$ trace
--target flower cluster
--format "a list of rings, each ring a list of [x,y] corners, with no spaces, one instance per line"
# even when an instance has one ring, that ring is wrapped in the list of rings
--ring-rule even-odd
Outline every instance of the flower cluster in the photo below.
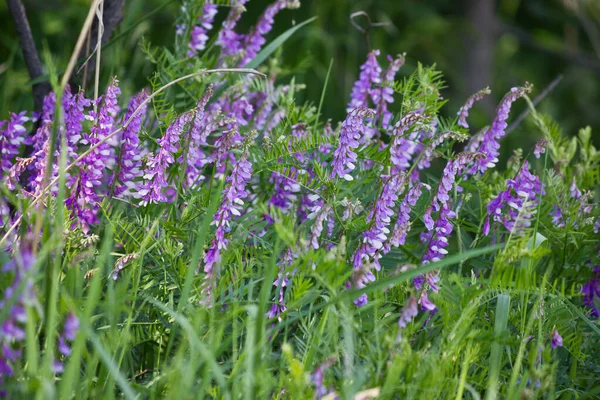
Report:
[[[351,111],[343,122],[340,132],[340,137],[338,146],[334,153],[332,177],[338,176],[352,182],[353,178],[350,174],[355,168],[355,164],[357,161],[357,155],[353,150],[359,147],[360,134],[363,126],[364,118],[373,115],[373,111],[366,108],[360,107]]]
[[[211,3],[208,0],[204,5],[202,14],[198,19],[198,24],[193,27],[190,34],[191,36],[189,44],[188,56],[192,57],[200,51],[205,49],[208,38],[207,34],[213,27],[214,18],[218,12],[217,5]]]
[[[463,106],[459,109],[458,114],[459,118],[457,124],[460,126],[468,129],[469,128],[468,124],[466,120],[468,116],[470,110],[476,101],[480,101],[482,99],[487,95],[491,93],[489,87],[483,89],[471,96]]]
[[[593,269],[593,277],[587,282],[583,285],[581,291],[584,295],[584,304],[592,309],[591,313],[593,317],[600,318],[600,311],[598,307],[600,300],[600,264]],[[594,301],[595,298],[599,300]]]
[[[526,228],[531,225],[531,218],[536,212],[539,197],[545,193],[538,177],[530,173],[529,169],[529,165],[526,160],[515,178],[507,180],[507,189],[499,193],[497,197],[490,201],[487,207],[489,216],[495,221],[500,222],[512,233],[520,234]],[[487,221],[484,229],[484,235],[490,229]],[[508,212],[504,209],[508,206]]]

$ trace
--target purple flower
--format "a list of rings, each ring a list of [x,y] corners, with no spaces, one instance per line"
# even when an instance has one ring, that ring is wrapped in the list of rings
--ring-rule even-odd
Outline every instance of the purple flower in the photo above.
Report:
[[[314,222],[310,229],[310,244],[312,248],[316,250],[320,248],[319,243],[319,239],[324,229],[324,225],[327,221],[331,210],[332,210],[330,206],[324,205],[322,199],[318,204],[313,207],[312,213],[307,216],[308,219],[314,219]]]
[[[531,218],[535,214],[539,200],[539,196],[544,194],[543,187],[538,177],[529,172],[528,162],[526,160],[514,179],[507,180],[507,189],[500,194],[488,204],[488,213],[495,221],[503,223],[506,228],[512,233],[522,234],[523,229],[531,225]],[[508,213],[504,212],[507,205],[508,207]]]
[[[417,301],[412,295],[408,299],[402,310],[401,315],[398,321],[398,333],[397,337],[396,342],[400,342],[402,338],[401,333],[402,329],[406,327],[413,319],[418,314]]]
[[[473,105],[476,101],[480,101],[486,95],[491,93],[489,86],[472,95],[466,102],[459,110],[457,114],[459,116],[457,125],[468,129],[469,127],[466,120],[468,116],[469,112]]]
[[[570,195],[573,198],[577,200],[578,199],[582,197],[582,192],[577,186],[576,180],[575,177],[573,177],[572,182],[569,189]]]
[[[245,10],[244,5],[248,0],[234,0],[230,11],[225,21],[223,22],[221,31],[219,33],[217,43],[222,49],[221,54],[224,56],[231,56],[239,53],[242,48],[242,42],[244,38],[244,35],[238,34],[234,31],[236,25],[244,10]]]
[[[440,261],[449,252],[445,249],[448,245],[448,240],[453,230],[453,226],[449,220],[455,217],[455,212],[445,207],[441,209],[439,217],[436,221],[433,229],[434,231],[432,236],[429,241],[427,249],[422,259],[423,264]]]
[[[559,228],[561,228],[565,227],[565,224],[563,215],[561,209],[557,205],[553,205],[553,209],[550,213],[551,218],[552,216],[552,221],[553,225]]]
[[[473,161],[481,158],[483,154],[477,153],[468,153],[462,152],[453,160],[448,161],[445,168],[436,193],[432,201],[432,206],[433,210],[438,211],[443,207],[447,207],[450,197],[450,192],[454,186],[457,176],[461,174],[466,167]]]
[[[206,145],[206,141],[209,134],[214,128],[215,121],[211,120],[205,111],[208,102],[213,93],[212,84],[206,90],[204,94],[199,101],[194,111],[195,115],[190,126],[189,132],[186,136],[187,147],[178,161],[186,165],[186,183],[188,187],[193,188],[205,178],[202,175],[202,168],[210,161],[202,151],[202,147]]]
[[[591,279],[583,285],[581,291],[584,295],[584,304],[592,309],[592,316],[596,318],[600,317],[600,311],[596,305],[594,298],[596,297],[600,298],[600,265],[594,268],[593,273],[592,279]]]
[[[316,398],[320,399],[326,395],[328,391],[324,384],[324,377],[325,371],[335,364],[337,361],[335,357],[331,357],[319,365],[315,370],[311,376],[314,385],[316,390]]]
[[[478,149],[478,152],[484,153],[485,157],[481,158],[468,173],[472,174],[478,172],[483,173],[488,169],[494,167],[498,160],[500,144],[499,141],[505,134],[505,130],[507,126],[506,122],[513,102],[531,91],[532,86],[526,82],[525,87],[514,87],[502,100],[497,110],[496,116],[492,123],[491,127],[487,130]]]
[[[24,171],[35,161],[35,157],[23,158],[17,157],[15,163],[11,169],[9,170],[7,175],[5,179],[5,184],[9,190],[15,190],[19,183],[19,178]]]
[[[34,153],[42,149],[51,132],[54,114],[56,99],[54,92],[47,94],[44,98],[42,111],[39,122],[39,127],[32,139]],[[67,96],[67,92],[70,96],[70,88],[67,86],[63,95],[63,99]],[[65,115],[65,122],[67,119]]]
[[[213,27],[213,22],[214,18],[217,13],[217,5],[212,4],[207,1],[204,5],[202,14],[198,19],[198,24],[193,27],[191,31],[191,38],[189,44],[188,57],[193,57],[197,52],[205,49],[208,38],[207,34]]]
[[[169,185],[167,181],[167,168],[176,161],[174,156],[179,148],[180,136],[184,128],[192,118],[192,112],[186,112],[175,119],[167,129],[164,135],[158,141],[160,147],[157,153],[149,157],[147,168],[143,177],[145,181],[135,196],[141,199],[140,205],[145,205],[151,203],[158,203],[167,201],[164,191]]]
[[[347,107],[347,112],[350,112],[359,107],[369,107],[369,96],[376,105],[377,101],[376,100],[380,94],[376,94],[377,90],[373,90],[373,86],[381,83],[381,76],[382,70],[377,61],[377,57],[380,53],[379,50],[372,50],[369,54],[365,63],[360,67],[361,71],[359,78],[354,85],[351,94],[351,100]]]
[[[381,84],[381,88],[374,89],[372,93],[373,100],[376,105],[376,115],[375,119],[379,121],[381,119],[383,128],[388,127],[392,114],[387,108],[387,105],[394,102],[393,96],[394,90],[390,87],[393,83],[398,70],[405,64],[405,54],[400,54],[394,59],[388,55],[389,65],[382,77],[383,82]]]
[[[244,39],[243,49],[244,53],[239,65],[240,67],[244,66],[255,57],[260,51],[262,47],[266,42],[265,35],[270,32],[274,23],[274,18],[276,14],[283,9],[287,8],[291,9],[300,7],[300,0],[276,0],[273,4],[269,5],[259,19],[256,26],[252,30]]]
[[[146,91],[142,91],[132,98],[130,102],[126,113],[122,123],[130,123],[122,130],[120,149],[115,170],[113,179],[114,191],[114,195],[118,197],[127,194],[131,195],[131,191],[135,186],[134,180],[141,177],[141,161],[139,133],[146,113],[147,105],[142,103],[147,99],[148,95]]]
[[[541,154],[545,153],[546,148],[548,143],[548,139],[542,139],[535,144],[535,147],[533,152],[535,157],[538,159],[541,157]]]
[[[362,130],[364,118],[373,114],[372,110],[363,107],[359,107],[351,111],[343,122],[340,133],[340,137],[338,147],[334,152],[334,156],[332,178],[336,176],[352,182],[353,178],[350,174],[355,168],[355,164],[357,160],[357,154],[352,150],[358,148]]]
[[[27,130],[24,125],[30,120],[25,111],[18,113],[10,113],[10,118],[7,125],[5,121],[0,122],[0,177],[10,170],[13,164],[13,160],[20,152],[21,146],[26,143],[27,134]],[[6,128],[2,129],[5,124],[6,124]]]
[[[388,242],[385,243],[384,248],[384,254],[390,251],[392,246],[397,247],[405,244],[407,234],[410,229],[410,213],[412,209],[416,204],[422,193],[421,189],[423,186],[429,189],[428,185],[417,182],[407,193],[401,203],[396,223]]]
[[[242,211],[243,199],[248,196],[246,186],[250,179],[252,174],[252,166],[248,159],[248,154],[246,150],[242,155],[239,160],[233,167],[231,174],[227,179],[228,184],[223,193],[224,197],[217,211],[213,217],[213,221],[210,225],[216,225],[217,229],[213,240],[208,251],[206,253],[204,259],[205,284],[202,291],[205,296],[204,303],[209,305],[216,272],[215,270],[221,259],[221,251],[227,248],[229,242],[225,235],[230,229],[230,223],[233,216],[240,216]]]
[[[74,341],[77,333],[79,329],[79,320],[72,312],[67,315],[64,324],[63,331],[58,340],[58,348],[60,353],[64,356],[69,356],[71,352],[71,347],[70,349],[69,343]]]
[[[423,118],[422,117],[419,112],[411,112],[402,117],[394,127],[392,131],[393,140],[390,146],[390,161],[395,166],[398,171],[403,171],[409,168],[411,159],[416,149],[417,143],[409,138],[404,137],[404,133],[414,125],[418,121]]]
[[[293,167],[282,174],[277,172],[273,172],[270,180],[273,184],[274,193],[268,203],[278,208],[283,214],[287,214],[297,199],[296,193],[300,192],[301,188],[299,183],[297,182],[298,176],[298,171]]]
[[[561,336],[556,328],[554,328],[552,335],[551,345],[553,349],[557,347],[562,347],[563,345],[563,340]]]

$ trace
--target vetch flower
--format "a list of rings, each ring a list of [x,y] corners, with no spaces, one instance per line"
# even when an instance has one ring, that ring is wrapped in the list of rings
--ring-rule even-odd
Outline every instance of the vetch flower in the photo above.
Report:
[[[193,57],[197,52],[205,49],[208,38],[207,34],[213,27],[214,18],[217,13],[217,6],[208,1],[206,1],[203,8],[202,14],[198,19],[198,24],[193,27],[190,34],[191,38],[188,44],[189,49],[188,52],[188,57]]]
[[[402,340],[402,334],[401,336],[402,329],[406,327],[414,318],[418,313],[417,302],[416,298],[412,296],[407,299],[406,303],[402,309],[400,317],[398,321],[398,332],[396,340],[397,343]]]
[[[592,309],[591,313],[593,317],[598,318],[600,317],[600,311],[597,306],[597,302],[594,301],[595,298],[600,298],[600,264],[593,269],[593,275],[591,279],[583,285],[581,291],[584,295],[584,304]]]
[[[413,185],[401,202],[397,220],[391,235],[390,235],[389,239],[384,245],[384,254],[390,251],[392,246],[397,247],[405,244],[406,237],[410,229],[410,213],[412,209],[416,204],[422,193],[422,186],[429,190],[430,189],[429,185],[418,182]]]
[[[466,120],[468,116],[469,112],[473,105],[476,101],[480,101],[482,99],[487,95],[491,93],[489,86],[472,95],[466,102],[459,110],[457,114],[459,116],[457,124],[460,126],[468,129],[469,127]]]
[[[419,112],[411,112],[403,116],[393,128],[392,133],[393,138],[390,147],[390,161],[395,166],[398,171],[404,171],[410,167],[410,161],[416,149],[417,143],[413,140],[404,136],[405,132],[413,126],[418,121],[423,118]]]
[[[381,83],[381,76],[382,70],[377,61],[377,57],[380,53],[379,50],[373,50],[368,54],[366,62],[360,67],[361,71],[359,78],[354,85],[350,96],[351,100],[347,107],[347,112],[349,113],[360,107],[369,107],[369,98],[371,98],[376,105],[376,100],[378,95],[372,87]],[[376,99],[372,99],[374,95]]]
[[[556,328],[554,328],[553,331],[552,336],[551,345],[553,349],[557,347],[562,347],[563,345],[563,340],[561,336]]]
[[[27,133],[25,125],[30,119],[25,111],[18,113],[10,113],[10,118],[8,122],[4,121],[0,122],[0,177],[9,171],[13,165],[14,158],[20,153],[21,146],[26,143]],[[5,124],[6,128],[2,129]]]
[[[221,31],[219,33],[217,43],[221,48],[221,56],[231,56],[239,53],[242,48],[242,42],[245,36],[235,32],[235,27],[244,10],[245,12],[244,4],[249,0],[233,0],[231,9],[225,21],[223,22]]]
[[[500,145],[499,140],[504,136],[507,125],[506,121],[509,115],[512,104],[518,99],[531,91],[532,87],[528,82],[522,87],[515,87],[511,89],[509,93],[505,95],[497,109],[496,115],[491,126],[486,132],[483,137],[480,145],[477,151],[485,154],[485,157],[481,158],[468,172],[473,175],[477,172],[484,173],[486,170],[495,166],[498,160]]]
[[[387,105],[394,102],[393,93],[394,95],[394,90],[389,86],[393,84],[396,75],[399,70],[405,63],[405,54],[399,54],[395,59],[388,55],[389,66],[383,74],[382,77],[381,88],[377,88],[373,90],[373,100],[376,105],[376,115],[375,119],[378,121],[381,120],[384,128],[388,127],[392,114],[387,108]]]
[[[535,147],[533,152],[535,157],[538,159],[541,157],[541,154],[545,153],[546,148],[548,143],[548,139],[542,139],[535,144]]]
[[[357,161],[357,155],[353,150],[359,147],[360,134],[363,126],[364,118],[373,115],[373,111],[362,106],[351,111],[343,122],[340,133],[340,137],[338,147],[334,152],[334,156],[332,178],[336,176],[352,182],[353,178],[350,174],[355,168],[355,164]]]

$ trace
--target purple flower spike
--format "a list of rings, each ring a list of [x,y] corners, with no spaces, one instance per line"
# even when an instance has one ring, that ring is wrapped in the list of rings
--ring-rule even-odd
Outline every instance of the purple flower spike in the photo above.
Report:
[[[206,253],[204,259],[205,284],[202,293],[206,296],[202,303],[209,305],[211,301],[212,290],[217,271],[215,270],[221,259],[221,251],[227,248],[229,242],[225,235],[230,229],[230,223],[233,216],[237,217],[241,215],[243,200],[249,195],[246,190],[246,186],[250,179],[252,174],[252,166],[248,159],[248,153],[244,152],[239,160],[234,166],[230,176],[226,179],[228,184],[223,193],[224,197],[218,209],[213,218],[211,225],[216,225],[217,229],[213,240],[209,249]]]
[[[460,126],[468,129],[469,127],[466,121],[470,110],[475,102],[480,100],[487,95],[491,93],[491,92],[488,86],[473,95],[468,99],[466,103],[462,106],[458,112],[459,119],[457,124]]]
[[[562,347],[563,345],[563,340],[561,336],[556,328],[554,328],[552,335],[551,345],[553,349],[557,347]]]
[[[243,50],[245,51],[239,66],[244,66],[255,57],[259,53],[266,41],[264,37],[273,27],[275,15],[282,10],[287,8],[289,9],[298,8],[300,4],[299,0],[277,0],[267,8],[261,16],[253,30],[245,37]]]
[[[506,121],[509,115],[512,104],[518,99],[531,92],[532,86],[526,82],[525,87],[514,87],[502,100],[497,110],[496,116],[492,123],[491,127],[487,130],[477,151],[485,154],[468,173],[473,175],[477,172],[484,173],[486,170],[495,166],[498,160],[500,145],[499,140],[504,136],[507,125]]]
[[[593,273],[592,279],[591,279],[583,285],[581,291],[584,295],[584,304],[592,309],[592,316],[596,318],[600,318],[600,311],[597,307],[594,298],[600,298],[600,264],[594,268]]]
[[[226,19],[223,23],[221,31],[219,33],[217,43],[222,49],[221,54],[224,56],[231,56],[239,53],[242,48],[242,42],[245,36],[235,32],[235,27],[242,14],[245,10],[244,5],[248,0],[234,0],[230,11]]]
[[[394,82],[395,76],[399,70],[405,63],[405,54],[400,54],[394,59],[388,55],[389,66],[382,77],[383,80],[381,88],[378,88],[373,91],[373,100],[376,105],[376,115],[375,119],[378,121],[381,119],[383,127],[386,128],[389,126],[389,122],[393,114],[387,109],[387,105],[393,103],[394,101],[393,97],[394,91],[390,86]]]
[[[401,333],[403,328],[407,327],[408,323],[412,322],[413,318],[417,316],[418,312],[417,301],[414,297],[410,296],[402,310],[401,315],[398,321],[398,334],[395,342],[400,342],[402,339]]]
[[[373,111],[362,106],[351,111],[343,122],[341,128],[338,148],[334,152],[334,156],[332,178],[336,176],[352,182],[353,178],[350,174],[355,168],[355,164],[357,160],[357,154],[352,150],[359,147],[360,134],[363,127],[364,118],[373,115]]]
[[[390,147],[390,162],[400,171],[404,171],[410,167],[410,161],[416,149],[417,143],[409,138],[404,137],[405,132],[413,126],[418,121],[423,118],[419,112],[411,112],[402,117],[394,127],[392,132],[393,140]]]
[[[191,38],[189,44],[188,57],[193,57],[197,52],[205,49],[208,38],[207,34],[213,27],[214,18],[217,13],[217,5],[211,3],[207,1],[204,5],[202,14],[198,19],[198,25],[193,26],[191,33]]]
[[[430,188],[428,187],[430,186],[417,182],[407,193],[401,203],[397,221],[388,242],[384,246],[384,254],[390,251],[392,246],[397,247],[405,244],[406,237],[410,229],[410,212],[416,204],[422,193],[422,187]]]
[[[377,90],[373,90],[373,86],[376,85],[381,84],[381,76],[382,70],[377,61],[377,57],[380,53],[379,50],[372,50],[369,54],[365,63],[360,67],[361,71],[359,78],[354,84],[351,95],[351,100],[347,108],[347,113],[359,107],[369,107],[369,97],[371,97],[374,103],[377,103],[376,99],[381,95],[375,94]],[[375,95],[375,100],[373,97]]]
[[[202,147],[206,145],[206,139],[213,127],[209,120],[209,117],[205,111],[207,104],[213,94],[213,88],[211,84],[206,90],[202,97],[198,102],[195,111],[195,115],[193,120],[186,140],[188,144],[187,149],[182,155],[179,161],[187,165],[186,181],[188,187],[192,188],[198,185],[204,178],[202,175],[202,169],[209,161],[207,156],[202,151]],[[183,156],[187,156],[186,160]]]
[[[167,198],[164,193],[164,189],[168,187],[167,176],[167,168],[175,161],[174,156],[179,148],[180,136],[186,126],[193,116],[190,112],[186,112],[175,119],[167,129],[163,137],[158,140],[160,147],[156,155],[149,156],[148,165],[144,175],[145,181],[135,195],[141,199],[140,205],[144,205],[154,203],[166,202]]]
[[[25,111],[18,113],[11,113],[8,124],[4,121],[0,122],[0,149],[0,177],[9,171],[13,165],[14,158],[20,153],[20,149],[23,144],[25,144],[27,136],[27,130],[24,125],[30,120]],[[6,129],[2,129],[3,125],[6,125]]]
[[[142,105],[148,96],[147,92],[143,91],[132,98],[129,104],[127,112],[122,123],[130,122],[122,132],[120,150],[113,180],[114,190],[114,195],[118,197],[127,194],[131,195],[130,190],[135,187],[134,179],[141,177],[141,162],[139,132],[146,114],[147,104]]]
[[[540,196],[544,194],[543,186],[537,177],[529,172],[528,162],[526,160],[514,179],[507,180],[507,189],[501,193],[488,204],[488,213],[495,221],[500,222],[511,232],[518,234],[522,234],[523,229],[531,226],[531,219],[536,211]],[[507,205],[508,207],[508,213],[503,212]]]

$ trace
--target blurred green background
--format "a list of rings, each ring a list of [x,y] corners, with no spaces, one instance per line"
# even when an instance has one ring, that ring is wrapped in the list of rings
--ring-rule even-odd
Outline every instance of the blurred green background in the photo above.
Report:
[[[381,50],[380,62],[385,69],[387,54],[407,53],[407,62],[399,75],[409,75],[419,62],[428,65],[435,63],[446,76],[447,88],[442,95],[450,100],[443,110],[446,115],[454,114],[467,97],[476,90],[489,85],[493,96],[475,107],[472,127],[477,128],[488,124],[498,101],[509,88],[528,81],[534,84],[534,97],[561,74],[565,77],[540,105],[541,110],[552,115],[568,134],[574,134],[582,126],[591,125],[598,143],[600,128],[600,0],[465,0],[461,1],[425,0],[301,0],[301,9],[292,11],[284,9],[276,19],[275,29],[267,38],[272,39],[293,25],[314,16],[319,18],[287,41],[281,54],[283,73],[279,78],[288,80],[292,73],[297,81],[307,84],[300,100],[318,102],[330,60],[335,60],[324,103],[325,116],[335,121],[343,118],[350,91],[370,47]],[[124,94],[130,94],[146,85],[153,68],[139,49],[142,36],[155,45],[173,46],[175,37],[174,24],[181,11],[182,1],[128,0],[125,5],[123,21],[112,35],[113,43],[102,52],[102,77],[104,84],[111,75],[118,75]],[[51,54],[58,70],[65,67],[88,9],[89,0],[23,0],[39,52]],[[31,108],[31,90],[13,23],[4,0],[0,0],[0,119],[5,119],[8,112]],[[250,0],[237,29],[245,33],[271,1]],[[367,12],[373,22],[384,22],[386,26],[372,27],[367,37],[350,23],[350,14],[358,11]],[[539,138],[517,133],[507,138],[509,148],[529,145]],[[228,9],[222,8],[218,14],[217,25],[224,17]],[[367,18],[357,17],[355,22],[366,27]],[[512,118],[525,107],[517,104]]]

